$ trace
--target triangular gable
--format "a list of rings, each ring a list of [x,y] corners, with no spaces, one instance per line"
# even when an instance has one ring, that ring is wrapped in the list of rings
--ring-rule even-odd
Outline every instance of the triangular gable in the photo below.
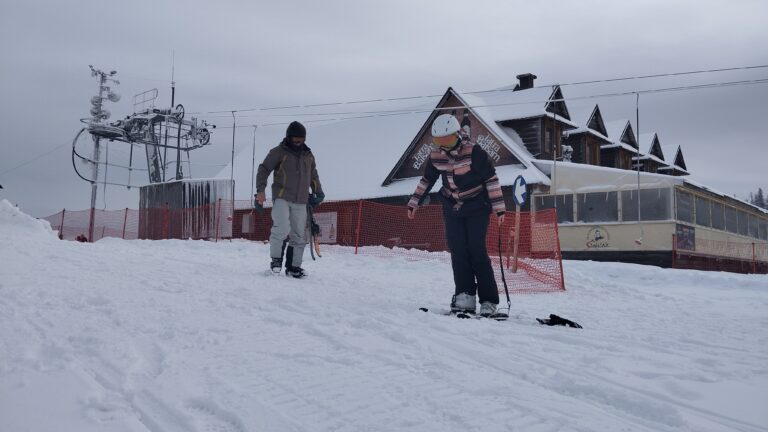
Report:
[[[621,135],[620,141],[626,143],[634,148],[639,150],[639,145],[636,139],[631,123],[628,121]]]
[[[674,175],[689,175],[682,153],[680,145],[678,147],[675,156],[673,165],[659,168],[659,171],[670,172]]]
[[[561,89],[559,85],[555,85],[554,90],[547,103],[545,109],[548,112],[558,115],[567,119],[567,120],[571,120]]]
[[[393,181],[422,176],[425,164],[433,147],[431,140],[431,124],[438,115],[445,113],[451,113],[459,120],[463,129],[468,128],[470,139],[485,150],[493,161],[495,166],[521,164],[520,160],[508,149],[503,140],[495,133],[476,115],[474,110],[463,101],[452,88],[449,88],[438,103],[434,110],[429,116],[395,166],[384,180],[382,186],[390,185]]]
[[[674,160],[674,166],[681,168],[687,172],[687,168],[684,159],[681,148],[682,147],[678,146]]]
[[[659,139],[657,134],[654,134],[651,147],[650,146],[649,154],[650,154],[656,157],[662,161],[664,161],[664,158]]]
[[[588,120],[587,125],[588,128],[598,132],[603,135],[607,137],[608,133],[604,122],[598,105],[595,105],[593,111]]]

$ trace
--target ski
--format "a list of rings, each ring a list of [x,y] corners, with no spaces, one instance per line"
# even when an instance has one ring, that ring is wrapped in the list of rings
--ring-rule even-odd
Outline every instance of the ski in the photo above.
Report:
[[[488,316],[484,316],[469,312],[457,311],[443,310],[438,311],[433,311],[433,313],[445,316],[453,316],[460,319],[466,319],[485,320],[485,319],[497,321],[505,321],[510,317],[506,314],[502,313],[498,313]],[[418,308],[420,311],[429,313],[430,312],[429,308],[423,307]]]
[[[432,313],[445,316],[452,316],[461,319],[489,320],[500,321],[505,321],[509,320],[509,316],[503,313],[493,316],[485,317],[467,312],[453,311],[443,309],[435,310],[431,310],[426,307],[420,307],[419,310],[423,312]],[[554,314],[550,314],[548,318],[534,318],[538,324],[549,326],[563,326],[571,328],[582,329],[583,327],[579,324],[573,321],[566,319]],[[519,322],[521,321],[521,317],[517,316],[514,320]]]

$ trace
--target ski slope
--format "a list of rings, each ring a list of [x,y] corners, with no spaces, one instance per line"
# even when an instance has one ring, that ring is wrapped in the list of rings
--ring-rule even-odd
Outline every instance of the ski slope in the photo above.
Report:
[[[356,256],[341,248],[326,248],[322,259],[305,262],[310,278],[302,280],[266,275],[268,246],[254,242],[152,241],[105,239],[92,245],[58,240],[46,222],[35,220],[2,201],[0,214],[0,432],[118,431],[149,432],[347,431],[768,431],[768,280],[766,276],[672,270],[616,263],[564,262],[567,293],[512,296],[511,321],[461,320],[418,311],[418,306],[445,308],[452,294],[451,266],[442,261]],[[533,319],[555,313],[583,324],[584,330],[539,326]]]

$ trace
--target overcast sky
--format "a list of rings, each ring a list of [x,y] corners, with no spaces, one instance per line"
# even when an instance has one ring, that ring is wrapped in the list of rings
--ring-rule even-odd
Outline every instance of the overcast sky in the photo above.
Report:
[[[531,72],[538,76],[537,85],[683,71],[768,64],[768,2],[763,0],[722,2],[703,0],[681,1],[415,1],[133,1],[127,2],[0,0],[0,185],[0,198],[6,198],[34,216],[45,216],[63,209],[87,209],[90,204],[90,185],[77,177],[71,165],[71,143],[97,91],[97,81],[90,76],[88,65],[118,72],[122,101],[108,105],[115,120],[132,112],[132,95],[156,87],[160,92],[159,106],[170,106],[170,78],[175,53],[176,102],[184,104],[188,113],[443,93],[449,85],[466,92],[514,84],[516,74]],[[668,161],[680,144],[693,179],[742,198],[759,187],[768,188],[768,142],[765,131],[767,84],[641,96],[641,133],[658,132]],[[562,88],[566,97],[693,84],[768,78],[768,68],[751,70]],[[214,176],[231,158],[232,129],[218,128],[209,147],[192,155],[192,175],[197,178]],[[570,104],[575,111],[598,102],[605,119],[634,118],[635,98],[625,96]],[[138,191],[111,187],[97,199],[98,208],[138,208]],[[236,149],[250,149],[253,135],[247,128],[236,129]],[[239,125],[275,122],[275,117],[239,117]],[[113,160],[127,153],[127,147],[110,147]],[[221,126],[231,126],[232,120],[203,114]],[[397,161],[380,161],[389,166]]]

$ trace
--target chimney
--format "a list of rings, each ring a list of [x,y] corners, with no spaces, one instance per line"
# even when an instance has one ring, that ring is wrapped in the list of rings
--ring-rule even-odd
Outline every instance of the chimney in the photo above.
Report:
[[[534,80],[538,77],[535,75],[530,73],[521,74],[516,76],[520,83],[516,86],[515,90],[523,90],[533,88],[534,84]]]

